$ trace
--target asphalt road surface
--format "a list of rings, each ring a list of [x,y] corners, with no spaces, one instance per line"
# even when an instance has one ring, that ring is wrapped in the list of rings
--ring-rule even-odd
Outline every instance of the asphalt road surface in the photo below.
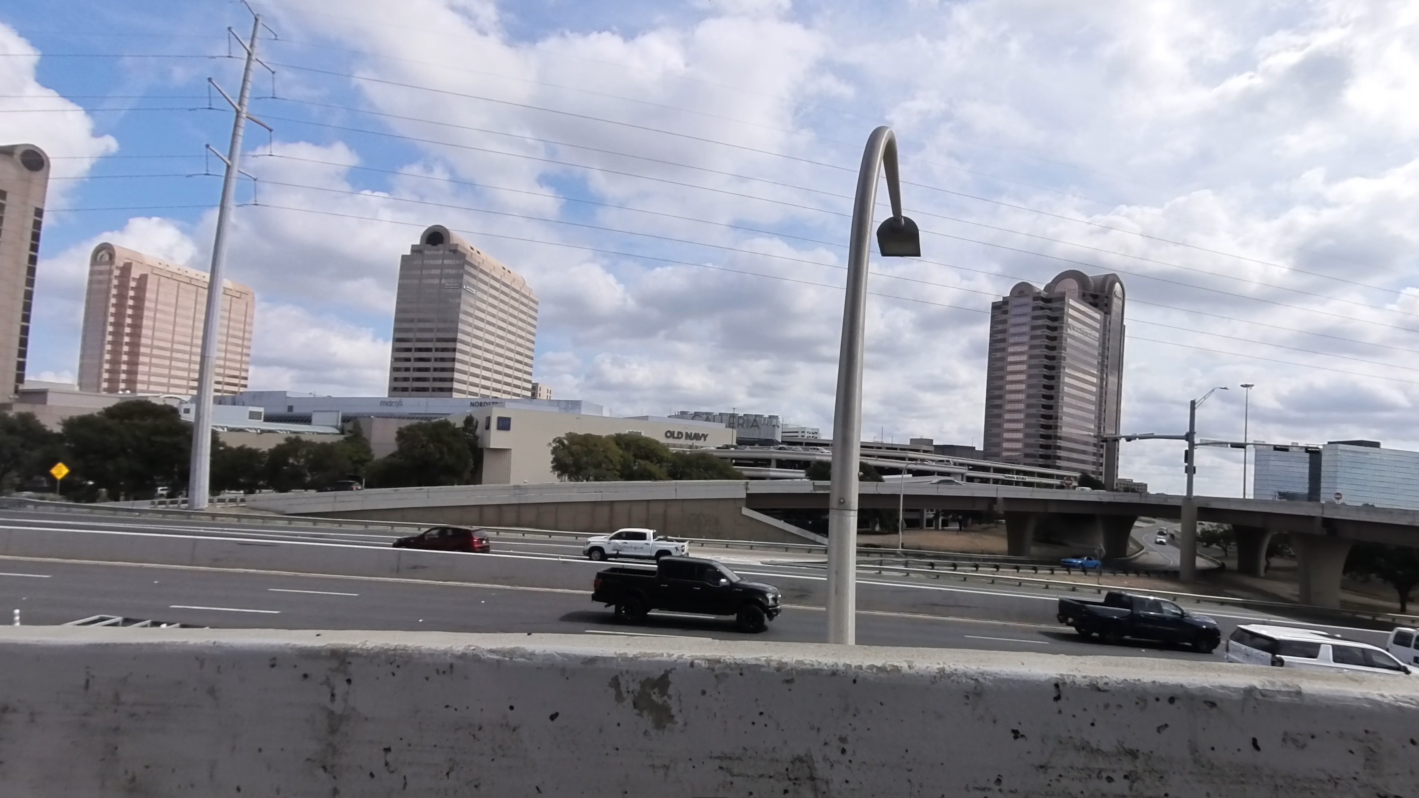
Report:
[[[553,588],[456,584],[227,570],[0,558],[0,622],[9,622],[16,608],[25,624],[61,624],[97,614],[216,627],[493,632],[537,632],[678,636],[818,642],[826,637],[824,567],[787,554],[698,548],[696,555],[717,555],[746,577],[780,586],[787,608],[763,636],[739,634],[729,620],[656,613],[638,627],[613,623],[610,611],[590,601],[590,580],[600,565],[584,562],[566,584]],[[974,580],[903,578],[864,572],[859,577],[858,641],[863,644],[1207,659],[1206,655],[1146,644],[1111,646],[1082,639],[1053,619],[1059,593],[1001,579],[996,585]],[[386,547],[398,535],[377,530],[337,529],[317,524],[266,526],[256,519],[221,523],[33,511],[0,511],[0,527],[140,532]],[[508,558],[525,561],[580,559],[579,542],[494,535],[495,555],[442,554],[437,556]],[[1240,609],[1184,606],[1217,619],[1225,637],[1238,623],[1267,622],[1322,628],[1368,642],[1382,642],[1383,633],[1307,623]],[[1092,590],[1071,595],[1097,599]]]

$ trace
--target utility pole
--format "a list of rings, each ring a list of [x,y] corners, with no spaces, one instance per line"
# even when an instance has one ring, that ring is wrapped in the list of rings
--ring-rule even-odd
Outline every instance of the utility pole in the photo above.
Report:
[[[904,488],[909,472],[904,465],[899,484],[899,511],[898,515],[899,523],[899,536],[898,547],[899,551],[904,550]]]
[[[238,175],[245,121],[249,119],[270,130],[269,126],[248,114],[248,108],[254,66],[257,62],[258,35],[263,24],[260,15],[253,11],[253,24],[249,42],[237,40],[246,51],[244,70],[238,98],[235,102],[209,78],[209,83],[234,107],[235,116],[228,154],[223,160],[226,166],[216,227],[207,290],[207,301],[199,369],[198,391],[194,398],[193,435],[187,505],[192,510],[204,509],[208,505],[210,477],[212,410],[218,344],[221,338],[224,291],[223,270],[227,243],[226,238]]]
[[[1246,383],[1239,386],[1245,390],[1244,413],[1244,430],[1243,441],[1244,463],[1242,485],[1243,490],[1242,499],[1248,498],[1248,475],[1250,442],[1249,437],[1249,402],[1250,390],[1255,387],[1255,383]]]
[[[1185,469],[1186,477],[1186,493],[1181,506],[1179,580],[1184,583],[1190,583],[1196,581],[1197,533],[1197,508],[1194,496],[1194,488],[1196,441],[1196,412],[1198,407],[1217,390],[1227,390],[1226,386],[1211,389],[1199,399],[1189,400],[1189,424],[1186,440],[1187,444]]]

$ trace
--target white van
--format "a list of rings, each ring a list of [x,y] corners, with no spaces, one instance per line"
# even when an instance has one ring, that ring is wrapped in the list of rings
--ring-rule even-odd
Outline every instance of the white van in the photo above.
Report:
[[[1388,651],[1401,662],[1410,665],[1419,665],[1419,629],[1409,628],[1397,628],[1392,631],[1387,644]]]
[[[1233,632],[1226,644],[1225,659],[1230,662],[1325,671],[1347,671],[1384,674],[1411,674],[1411,669],[1377,646],[1346,639],[1334,634],[1299,628],[1259,625],[1241,625]]]

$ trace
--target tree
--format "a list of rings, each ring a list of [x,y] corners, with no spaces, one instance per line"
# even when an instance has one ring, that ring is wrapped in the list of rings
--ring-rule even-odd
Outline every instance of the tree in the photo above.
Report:
[[[260,489],[265,482],[267,452],[248,446],[231,446],[219,440],[212,448],[210,474],[210,487],[213,492],[239,491],[243,493],[253,493]]]
[[[368,484],[379,487],[432,486],[470,484],[474,470],[474,454],[469,447],[465,427],[460,427],[445,419],[415,423],[400,428],[396,433],[396,451],[370,465]]]
[[[677,480],[744,480],[743,474],[726,460],[704,452],[682,452],[676,454],[671,466],[670,478]]]
[[[14,482],[37,473],[43,473],[60,460],[59,451],[62,446],[62,439],[60,435],[47,429],[33,413],[0,414],[0,490],[8,491]]]
[[[1081,472],[1078,477],[1077,482],[1078,487],[1087,488],[1093,490],[1106,490],[1106,486],[1104,482],[1093,475],[1086,472]]]
[[[1345,563],[1345,573],[1365,580],[1377,579],[1391,586],[1397,593],[1400,613],[1406,613],[1412,590],[1419,585],[1419,551],[1414,548],[1367,543],[1357,543],[1352,548]]]
[[[827,461],[817,461],[809,465],[805,472],[806,478],[815,481],[831,481],[831,463]],[[859,482],[884,482],[883,478],[871,464],[859,461]]]
[[[192,430],[190,425],[181,419],[177,409],[143,400],[131,400],[113,405],[96,414],[72,417],[62,423],[63,436],[76,484],[90,483],[94,491],[102,489],[115,498],[142,499],[154,496],[159,485],[182,490],[187,485]]]
[[[480,437],[478,419],[471,415],[464,417],[462,424],[462,432],[464,441],[473,459],[473,466],[470,480],[471,484],[482,484],[484,451],[480,445]]]
[[[1224,557],[1228,555],[1230,548],[1235,542],[1235,537],[1231,525],[1207,522],[1197,524],[1197,541],[1199,545],[1220,548],[1223,552]]]
[[[725,460],[703,451],[675,451],[657,440],[635,433],[620,433],[608,436],[589,434],[569,433],[554,439],[552,446],[552,470],[561,479],[574,482],[603,481],[724,480],[742,480],[742,474]]]
[[[552,472],[562,480],[572,482],[613,481],[620,479],[622,453],[612,437],[581,433],[568,433],[554,439],[551,446]]]

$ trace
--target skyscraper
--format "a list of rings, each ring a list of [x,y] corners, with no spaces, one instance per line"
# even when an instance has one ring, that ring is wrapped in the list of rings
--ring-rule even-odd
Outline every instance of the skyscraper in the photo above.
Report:
[[[1042,290],[1028,283],[1016,284],[1009,295],[992,304],[983,446],[986,459],[1076,471],[1100,478],[1116,472],[1116,463],[1106,463],[1102,436],[1118,434],[1122,386],[1125,292],[1118,275],[1089,276],[1072,269],[1059,274]]]
[[[80,354],[79,383],[81,390],[108,393],[162,393],[191,396],[197,389],[209,274],[169,263],[108,243],[100,243],[91,254]],[[253,290],[227,280],[224,285],[222,323],[214,377],[214,391],[218,394],[235,394],[247,390],[255,303]]]
[[[8,401],[16,395],[16,388],[25,378],[32,304],[50,164],[44,152],[33,144],[0,145],[0,401]]]
[[[538,306],[536,296],[520,275],[467,243],[441,225],[428,227],[407,255],[401,257],[394,322],[389,387],[389,396],[525,398],[530,395]]]

